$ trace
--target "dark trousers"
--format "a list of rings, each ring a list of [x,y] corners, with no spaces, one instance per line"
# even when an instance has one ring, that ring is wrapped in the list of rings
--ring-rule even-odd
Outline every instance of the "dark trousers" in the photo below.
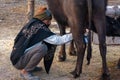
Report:
[[[34,69],[39,63],[43,57],[47,54],[47,50],[48,50],[46,45],[43,43],[40,42],[31,47],[25,50],[25,56],[24,54],[16,64],[15,67],[18,69],[25,69],[26,71],[30,71]]]

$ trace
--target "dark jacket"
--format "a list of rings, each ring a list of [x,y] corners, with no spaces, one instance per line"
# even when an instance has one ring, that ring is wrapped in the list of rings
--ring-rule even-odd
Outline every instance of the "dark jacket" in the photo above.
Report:
[[[55,34],[51,32],[46,24],[39,20],[35,18],[34,18],[30,20],[21,30],[16,37],[14,43],[13,49],[11,53],[10,60],[11,60],[13,65],[15,65],[18,61],[20,58],[20,57],[24,55],[24,51],[28,48],[39,42],[48,37],[52,35],[53,35]]]

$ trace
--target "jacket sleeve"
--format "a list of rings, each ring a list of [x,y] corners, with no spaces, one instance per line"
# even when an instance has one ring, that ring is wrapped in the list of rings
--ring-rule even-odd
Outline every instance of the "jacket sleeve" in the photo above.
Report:
[[[62,36],[58,35],[53,35],[43,40],[44,41],[48,43],[56,45],[60,45],[70,42],[72,39],[73,41],[72,33],[68,34],[66,34]]]

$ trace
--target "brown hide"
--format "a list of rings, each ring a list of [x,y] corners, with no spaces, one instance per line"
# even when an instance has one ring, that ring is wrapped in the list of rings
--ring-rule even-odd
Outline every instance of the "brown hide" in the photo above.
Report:
[[[73,72],[72,73],[75,78],[80,76],[80,73],[82,73],[82,68],[83,60],[85,52],[86,45],[83,38],[84,36],[84,31],[85,25],[87,22],[88,21],[86,17],[88,16],[88,11],[87,0],[47,0],[48,6],[51,11],[52,12],[54,17],[58,23],[59,26],[64,29],[62,33],[65,33],[65,26],[69,26],[71,29],[77,50],[77,59],[76,66]],[[105,12],[106,8],[107,0],[91,0],[92,2],[92,19],[94,23],[96,30],[97,30],[100,44],[99,46],[100,48],[100,52],[102,59],[102,65],[103,71],[102,78],[106,80],[109,80],[109,71],[107,67],[106,60],[106,45],[105,41],[106,41],[105,37],[106,33],[106,25]]]

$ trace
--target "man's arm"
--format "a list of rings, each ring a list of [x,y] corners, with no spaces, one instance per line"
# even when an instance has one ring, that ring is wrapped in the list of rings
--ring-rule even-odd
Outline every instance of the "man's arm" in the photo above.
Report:
[[[72,33],[68,34],[66,34],[62,36],[57,35],[53,35],[43,40],[44,41],[51,44],[57,45],[61,45],[66,43],[72,40],[73,40]]]

